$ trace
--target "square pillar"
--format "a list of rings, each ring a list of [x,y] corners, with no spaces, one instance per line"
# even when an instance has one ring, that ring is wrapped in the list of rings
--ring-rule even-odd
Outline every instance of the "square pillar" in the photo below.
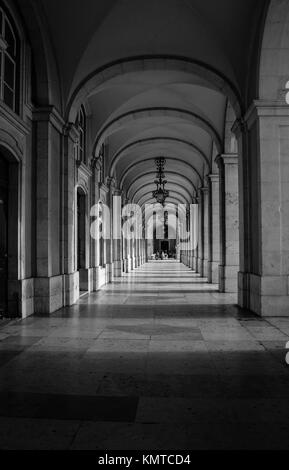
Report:
[[[192,263],[192,267],[193,271],[197,272],[198,268],[198,245],[199,239],[198,241],[199,229],[198,225],[199,219],[199,211],[198,200],[199,199],[195,198],[194,197],[193,202],[192,211],[193,209],[192,218],[192,225],[193,231],[192,229],[193,243]]]
[[[34,285],[35,291],[35,313],[51,313],[61,308],[65,302],[64,290],[63,263],[62,224],[62,198],[63,184],[61,184],[63,159],[61,141],[63,133],[64,122],[57,112],[53,107],[35,109],[33,116],[37,146],[36,173],[37,184],[35,189],[36,193],[36,277]]]
[[[204,187],[202,188],[203,198],[203,277],[207,278],[209,273],[208,269],[209,261],[209,247],[210,231],[209,208],[209,189],[208,187]]]
[[[220,218],[221,240],[221,246],[219,274],[220,280],[220,291],[228,293],[238,293],[239,250],[239,204],[238,169],[238,155],[234,154],[225,154],[217,157],[216,161],[219,167],[220,173]]]
[[[241,267],[239,275],[239,304],[251,310],[261,316],[289,316],[289,168],[288,158],[289,150],[289,108],[278,103],[257,101],[252,104],[245,117],[244,122],[236,122],[235,129],[242,152],[239,157],[242,161],[241,182],[243,229],[241,241]]]
[[[122,277],[123,273],[123,257],[122,234],[122,213],[121,215],[122,207],[122,203],[121,199],[122,195],[122,191],[116,189],[114,190],[113,211],[113,231],[112,235],[113,239],[113,267],[114,277]]]
[[[197,273],[199,273],[201,277],[204,277],[204,211],[203,192],[201,188],[200,188],[198,192],[197,203],[198,201],[198,238],[197,261]]]
[[[208,280],[210,283],[217,284],[219,283],[219,276],[220,254],[220,176],[217,174],[209,175],[210,193],[210,217],[211,221],[210,226],[210,242],[208,276]]]

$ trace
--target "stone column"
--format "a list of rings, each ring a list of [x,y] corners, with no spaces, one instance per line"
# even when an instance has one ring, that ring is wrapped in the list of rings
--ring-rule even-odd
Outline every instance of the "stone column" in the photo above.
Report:
[[[79,299],[79,274],[76,270],[75,259],[75,254],[74,250],[75,246],[75,232],[74,228],[76,223],[75,218],[75,194],[76,174],[75,170],[76,164],[76,154],[79,135],[77,130],[73,124],[65,126],[64,135],[64,152],[63,175],[63,184],[64,188],[63,201],[63,240],[64,262],[64,304],[69,306],[74,304]]]
[[[93,275],[93,291],[98,291],[102,287],[103,283],[102,274],[103,268],[100,264],[100,234],[99,227],[100,229],[99,216],[99,205],[100,195],[99,174],[101,170],[101,164],[99,159],[93,159],[91,163],[92,173],[91,204],[92,206],[90,210],[90,224],[91,254],[91,264]]]
[[[133,238],[129,241],[130,243],[130,252],[131,260],[130,258],[131,267],[131,271],[134,270],[135,266],[135,238]]]
[[[197,200],[198,204],[198,240],[197,261],[197,272],[201,275],[199,276],[204,277],[204,214],[203,195],[203,191],[199,188]]]
[[[289,164],[288,158],[289,150],[289,108],[278,103],[268,103],[260,101],[254,103],[245,116],[245,122],[236,122],[235,129],[238,140],[241,164],[240,173],[241,203],[240,212],[242,216],[239,285],[239,304],[262,316],[289,316],[289,310]]]
[[[64,285],[61,232],[62,228],[61,205],[63,188],[61,184],[62,139],[64,123],[62,119],[52,106],[34,111],[33,118],[37,145],[36,150],[36,176],[37,184],[35,189],[36,205],[36,268],[35,291],[35,313],[50,313],[56,311],[64,305],[66,296]],[[73,271],[74,267],[69,259],[70,253],[66,252],[66,263],[68,271]],[[74,294],[67,294],[67,300],[73,299]]]
[[[143,262],[143,241],[142,238],[139,242],[139,254],[140,266],[142,266]]]
[[[211,236],[210,251],[209,272],[208,279],[210,283],[217,284],[219,283],[219,276],[220,254],[220,178],[219,174],[209,175],[210,189],[210,204],[211,208],[210,212],[211,224]]]
[[[125,273],[129,273],[130,269],[129,256],[129,242],[125,236],[124,236],[123,240],[124,248],[124,271]]]
[[[192,263],[192,267],[193,271],[197,272],[198,266],[197,268],[198,254],[198,241],[199,243],[198,236],[199,231],[198,224],[199,217],[198,212],[198,202],[197,198],[194,198],[193,201],[193,244]]]
[[[138,268],[141,264],[140,257],[140,239],[137,239],[137,266]]]
[[[209,253],[210,231],[209,208],[209,189],[207,186],[202,188],[203,198],[203,259],[204,257],[203,266],[203,277],[207,278],[209,273],[208,269],[209,263],[209,257],[210,259]]]
[[[146,242],[145,237],[142,241],[142,257],[143,257],[142,262],[144,265],[147,261],[146,250]]]
[[[190,261],[190,248],[189,250],[190,245],[190,241],[191,240],[187,239],[187,246],[185,252],[185,263],[187,267],[189,267]],[[185,233],[185,237],[187,237],[188,232],[190,235],[190,216],[189,211],[187,208],[187,212],[186,216],[187,220]]]
[[[126,234],[124,231],[123,237],[124,249],[125,253],[124,266],[125,273],[127,273],[131,272],[132,268],[132,244],[131,239],[128,238],[128,235],[130,234]],[[124,206],[130,204],[130,200],[126,199],[124,201]]]
[[[139,239],[137,239],[137,266],[138,268],[141,264],[141,249],[140,244],[141,246],[141,240]]]
[[[81,221],[83,232],[82,246],[84,254],[84,259],[82,265],[78,266],[80,291],[91,292],[93,289],[93,283],[94,271],[91,265],[91,252],[90,254],[91,247],[90,226],[89,222],[90,218],[91,200],[91,193],[90,189],[93,183],[92,172],[91,168],[81,162],[77,161],[76,163],[77,173],[77,186],[81,185],[83,191],[85,187],[85,193],[83,193],[84,200],[82,201],[81,208],[81,212],[84,216]],[[76,212],[78,211],[77,202],[78,204],[78,194],[76,194]],[[76,229],[79,222],[76,214]]]
[[[189,237],[187,251],[187,265],[190,269],[192,266],[192,227],[191,212],[190,210],[191,208],[189,204],[188,213],[188,229]]]
[[[237,138],[239,159],[239,238],[240,270],[238,276],[238,305],[244,308],[250,308],[250,292],[249,287],[250,269],[251,265],[250,260],[250,243],[249,238],[250,216],[250,212],[249,208],[250,204],[250,193],[249,176],[250,172],[249,151],[249,136],[248,127],[245,121],[240,119],[235,122],[232,130]],[[254,151],[255,157],[256,159],[256,154]]]
[[[144,265],[147,261],[147,255],[146,250],[147,246],[145,236],[142,242],[143,259],[143,263]]]
[[[179,246],[180,252],[180,262],[185,265],[186,265],[186,253],[183,246],[183,241],[185,236],[184,232],[185,232],[184,222],[186,221],[185,217],[182,213],[181,215],[181,222],[179,225],[179,236],[180,248]],[[180,219],[180,215],[179,213],[179,217]]]
[[[113,279],[114,272],[113,263],[113,207],[113,196],[115,188],[113,183],[115,183],[113,178],[107,178],[106,183],[109,189],[108,196],[108,205],[110,209],[110,238],[107,238],[105,243],[106,253],[106,282],[111,283]]]
[[[123,261],[122,254],[123,250],[122,245],[122,215],[121,213],[122,205],[121,201],[122,191],[115,188],[114,192],[113,213],[113,231],[112,235],[113,239],[113,264],[114,264],[113,268],[114,276],[118,278],[123,276]],[[114,198],[120,198],[117,200]]]
[[[220,292],[237,293],[238,291],[239,252],[239,199],[238,176],[238,155],[234,154],[225,154],[217,157],[216,161],[219,167],[220,175],[220,219],[221,241],[220,266],[219,270],[220,282]]]

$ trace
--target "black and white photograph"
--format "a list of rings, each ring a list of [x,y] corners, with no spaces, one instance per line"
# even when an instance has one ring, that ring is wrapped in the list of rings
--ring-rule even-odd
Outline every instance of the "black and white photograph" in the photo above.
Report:
[[[196,453],[289,451],[289,0],[0,0],[0,455],[43,451],[52,458],[56,451],[71,457],[90,455],[93,464],[81,468],[112,467],[131,468],[160,465],[196,466]]]

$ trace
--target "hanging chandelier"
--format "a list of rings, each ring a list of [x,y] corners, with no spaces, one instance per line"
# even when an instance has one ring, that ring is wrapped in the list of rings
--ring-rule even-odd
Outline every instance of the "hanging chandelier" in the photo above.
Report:
[[[157,173],[155,183],[157,187],[157,188],[152,194],[153,198],[156,199],[157,203],[158,203],[164,206],[166,200],[169,196],[169,191],[165,190],[165,184],[166,186],[167,182],[165,179],[164,169],[166,162],[165,157],[155,158],[155,162],[157,169]]]

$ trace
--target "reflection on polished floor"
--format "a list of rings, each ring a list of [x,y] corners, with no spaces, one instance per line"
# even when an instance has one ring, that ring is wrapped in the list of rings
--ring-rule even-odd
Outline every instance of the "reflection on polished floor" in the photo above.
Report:
[[[109,285],[99,292],[82,298],[74,307],[64,309],[48,317],[33,317],[6,325],[0,331],[0,449],[94,449],[111,450],[138,449],[161,450],[289,448],[289,408],[288,404],[289,372],[285,362],[285,346],[289,338],[289,319],[263,319],[255,317],[237,308],[235,296],[219,294],[214,286],[209,285],[187,268],[176,262],[151,262]]]

